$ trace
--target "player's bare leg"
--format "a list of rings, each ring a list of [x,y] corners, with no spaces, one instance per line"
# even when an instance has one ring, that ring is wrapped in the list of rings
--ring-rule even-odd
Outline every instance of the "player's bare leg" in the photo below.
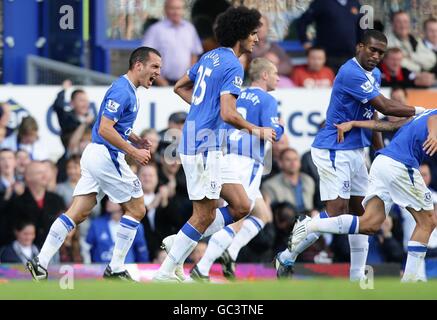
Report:
[[[425,266],[424,261],[426,254],[428,242],[431,234],[436,226],[434,218],[434,212],[430,210],[415,211],[414,209],[408,208],[407,209],[413,216],[416,222],[416,226],[409,242],[408,243],[408,254],[405,269],[402,280],[402,282],[407,282],[426,281],[426,276],[424,270]]]
[[[63,214],[55,220],[51,227],[48,235],[41,250],[39,255],[27,263],[27,268],[31,273],[34,280],[44,280],[48,278],[47,268],[50,261],[55,254],[63,244],[67,236],[73,229],[87,218],[96,203],[96,193],[90,193],[92,194],[75,196],[69,209]]]
[[[205,199],[193,201],[193,214],[186,224],[182,228],[174,238],[174,240],[168,254],[154,278],[155,281],[180,281],[180,279],[175,276],[175,269],[183,264],[186,259],[195,247],[205,231],[214,220],[216,214],[217,200],[211,200],[207,198],[203,198]]]
[[[255,206],[251,214],[244,219],[241,219],[215,233],[211,238],[208,244],[208,248],[200,261],[193,269],[191,273],[192,278],[203,280],[207,280],[210,269],[213,263],[218,259],[222,266],[225,277],[231,279],[235,277],[235,262],[241,248],[257,235],[264,225],[272,220],[272,215],[270,210],[261,197],[255,201]]]
[[[146,211],[143,198],[132,198],[128,201],[121,204],[124,214],[120,221],[116,236],[112,258],[104,273],[104,278],[107,278],[131,281],[132,280],[124,265],[126,256],[131,247],[136,235],[139,224],[144,217]]]

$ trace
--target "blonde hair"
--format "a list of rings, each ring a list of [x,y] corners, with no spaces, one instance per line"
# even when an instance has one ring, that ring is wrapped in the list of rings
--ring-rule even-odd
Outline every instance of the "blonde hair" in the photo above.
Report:
[[[273,69],[274,68],[274,64],[272,62],[265,58],[256,58],[250,63],[248,75],[251,82],[259,80],[261,77],[262,73]]]

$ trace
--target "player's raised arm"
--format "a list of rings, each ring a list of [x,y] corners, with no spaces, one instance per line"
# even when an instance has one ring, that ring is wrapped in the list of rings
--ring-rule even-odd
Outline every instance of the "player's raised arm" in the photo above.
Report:
[[[432,156],[437,153],[437,115],[434,115],[429,118],[427,123],[428,131],[429,133],[427,138],[423,145],[424,151],[425,151],[427,155]]]
[[[236,97],[231,94],[222,94],[220,98],[220,115],[225,122],[230,124],[236,128],[240,130],[245,129],[251,134],[255,135],[264,140],[272,142],[276,140],[276,134],[275,130],[269,127],[258,127],[247,121],[239,114],[236,108]]]
[[[194,83],[193,82],[187,74],[182,77],[182,78],[178,80],[174,87],[174,92],[178,95],[186,102],[189,104],[191,104],[192,97],[193,93],[193,87]]]
[[[421,113],[426,109],[422,107],[414,107],[403,104],[394,100],[388,99],[381,94],[370,100],[371,105],[377,110],[386,115],[396,116],[401,117],[410,117]]]
[[[364,128],[382,132],[383,131],[394,131],[398,129],[413,118],[408,118],[397,121],[393,122],[377,120],[359,121],[352,121],[346,122],[339,124],[333,124],[336,126],[338,133],[338,142],[344,142],[344,134],[349,131],[353,128]]]
[[[117,148],[121,149],[133,158],[139,163],[143,165],[147,164],[150,159],[150,151],[143,149],[137,149],[122,138],[119,133],[115,130],[114,126],[116,123],[115,121],[108,118],[103,115],[101,119],[99,130],[98,132],[101,137]]]

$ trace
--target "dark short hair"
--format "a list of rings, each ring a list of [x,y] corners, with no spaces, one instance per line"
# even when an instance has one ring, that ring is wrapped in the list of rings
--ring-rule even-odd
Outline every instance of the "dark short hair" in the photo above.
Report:
[[[400,90],[404,92],[405,96],[409,96],[408,95],[406,88],[403,86],[397,85],[393,85],[395,86],[392,86],[391,90],[391,94],[396,91],[399,91]]]
[[[150,53],[153,53],[161,57],[161,55],[159,51],[153,48],[143,46],[136,49],[131,53],[129,60],[129,70],[133,70],[132,69],[137,62],[139,62],[143,63],[147,62],[150,56]]]
[[[80,164],[81,156],[78,154],[72,154],[66,161],[66,165],[67,165],[71,162],[78,164]]]
[[[370,41],[370,39],[374,39],[378,41],[380,41],[387,44],[388,42],[387,38],[382,32],[375,30],[371,29],[366,31],[365,32],[361,39],[360,43],[367,45]]]
[[[309,56],[309,54],[313,51],[321,51],[325,52],[326,55],[326,51],[325,48],[324,48],[321,46],[314,46],[310,47],[308,50],[307,48],[306,55]]]
[[[282,160],[286,153],[290,152],[294,152],[295,154],[299,155],[298,151],[296,149],[289,147],[285,148],[287,149],[282,150],[282,152],[280,154],[279,159]]]
[[[73,91],[71,95],[71,101],[73,101],[76,97],[79,94],[84,93],[86,92],[82,89],[77,89]]]
[[[25,228],[28,226],[34,226],[35,228],[35,223],[31,221],[27,220],[18,220],[18,219],[14,222],[13,227],[14,231],[20,232]]]
[[[398,10],[400,11],[393,12],[390,17],[390,22],[392,23],[396,17],[397,16],[401,14],[405,14],[409,16],[409,13],[408,12],[403,10]]]
[[[240,6],[235,8],[233,7],[228,8],[225,12],[221,13],[217,18],[214,31],[218,42],[221,46],[228,47],[232,47],[240,40],[246,39],[250,34],[252,32],[261,25],[261,15],[259,11],[255,9],[250,9],[244,6]]]
[[[423,30],[425,31],[426,29],[428,24],[431,23],[437,23],[437,19],[435,17],[431,17],[427,19],[426,19],[423,24]]]

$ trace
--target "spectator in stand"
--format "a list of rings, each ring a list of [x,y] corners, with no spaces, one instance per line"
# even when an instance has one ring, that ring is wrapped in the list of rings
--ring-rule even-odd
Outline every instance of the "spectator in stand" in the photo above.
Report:
[[[430,18],[424,21],[423,30],[424,28],[424,36],[425,34],[424,40],[423,40],[426,47],[434,52],[437,61],[437,19],[433,17]],[[432,69],[431,71],[435,74],[437,74],[437,62]]]
[[[299,87],[304,87],[309,89],[314,88],[327,88],[332,87],[334,80],[335,76],[333,71],[329,67],[325,66],[326,60],[326,54],[324,49],[320,47],[314,46],[307,50],[307,65],[302,66],[298,66],[294,68],[291,78],[294,84]]]
[[[139,168],[138,176],[143,188],[145,205],[147,209],[147,214],[146,218],[142,220],[146,235],[146,237],[151,259],[155,258],[160,247],[162,240],[167,236],[176,233],[185,221],[182,220],[182,216],[169,207],[169,196],[168,187],[165,185],[158,187],[158,170],[155,164],[146,164],[148,165]]]
[[[422,40],[412,35],[411,31],[410,18],[407,12],[403,11],[394,12],[391,18],[392,30],[386,33],[388,41],[388,48],[396,47],[401,49],[404,55],[402,62],[402,66],[410,71],[417,73],[424,71],[430,71],[436,63],[436,57],[433,51],[425,46]]]
[[[28,152],[24,150],[18,150],[15,154],[16,161],[15,176],[17,181],[24,182],[24,176],[26,168],[31,162],[31,160]]]
[[[315,184],[312,178],[308,175],[300,171],[301,166],[300,157],[297,151],[291,148],[287,148],[280,154],[280,165],[281,173],[280,173],[265,181],[262,186],[261,190],[266,201],[269,204],[277,202],[289,202],[294,206],[298,214],[309,213],[315,210],[314,203]]]
[[[114,245],[114,241],[120,220],[123,214],[123,212],[120,205],[112,202],[105,197],[103,201],[104,212],[101,217],[94,219],[91,224],[86,241],[91,247],[91,259],[93,263],[106,263],[110,262]],[[142,263],[149,262],[149,255],[145,238],[144,230],[141,224],[140,224],[131,248],[126,257],[125,263]]]
[[[161,21],[154,24],[146,31],[142,45],[157,49],[161,53],[163,64],[160,77],[154,81],[159,86],[171,86],[175,84],[197,60],[199,55],[203,52],[201,41],[193,25],[189,22],[183,19],[185,2],[182,0],[165,0],[164,9],[166,18]]]
[[[74,155],[68,159],[66,163],[66,167],[67,181],[56,185],[56,193],[61,196],[64,200],[64,201],[68,208],[71,205],[73,192],[80,178],[80,155]]]
[[[421,87],[426,88],[432,86],[436,83],[435,74],[428,72],[413,72],[402,66],[404,55],[401,49],[396,47],[393,47],[388,49],[383,60],[380,67],[381,73],[381,85],[384,87],[391,87],[398,86],[408,88]]]
[[[151,157],[151,161],[155,162],[156,164],[159,160],[159,156],[157,152],[160,141],[160,136],[157,131],[153,128],[148,128],[150,129],[146,129],[141,132],[140,136],[142,139],[146,138],[151,144],[150,149]]]
[[[272,204],[273,220],[275,235],[273,246],[274,253],[276,253],[285,250],[287,247],[290,233],[296,220],[297,216],[296,210],[292,204],[288,202],[281,202]]]
[[[306,50],[313,45],[319,46],[325,49],[327,56],[327,64],[336,73],[342,64],[355,55],[356,51],[356,46],[361,38],[362,30],[359,25],[361,15],[359,14],[360,4],[358,0],[314,0],[309,7],[296,22],[296,26],[299,39]],[[309,40],[307,36],[307,27],[315,22],[316,36],[314,43]]]
[[[19,150],[24,150],[28,152],[31,159],[39,161],[48,159],[47,149],[43,142],[39,140],[38,133],[38,125],[36,121],[33,117],[29,116],[23,119],[18,129],[18,132],[15,132],[9,136],[4,140],[2,144],[2,148],[6,148],[11,150],[15,152]]]
[[[67,177],[66,172],[66,163],[68,159],[72,156],[77,155],[81,156],[86,146],[91,143],[92,135],[92,129],[87,126],[81,124],[71,137],[68,147],[63,155],[58,161],[56,165],[58,169],[57,181],[61,183],[66,181]]]
[[[45,172],[47,184],[46,190],[52,192],[56,192],[57,184],[57,179],[58,169],[54,162],[50,160],[44,160],[42,162],[45,167]]]
[[[35,242],[36,246],[40,248],[49,231],[52,224],[62,211],[65,210],[65,204],[62,198],[56,194],[47,190],[48,180],[47,182],[46,167],[42,162],[34,161],[27,166],[25,174],[25,180],[26,188],[23,194],[10,200],[6,206],[5,210],[7,229],[6,239],[13,240],[12,230],[14,225],[26,221],[34,223],[36,230],[36,237]]]
[[[6,204],[10,199],[14,198],[23,194],[24,190],[24,185],[23,181],[17,180],[15,175],[16,165],[16,161],[14,153],[8,149],[2,149],[0,152],[0,212],[4,210]]]
[[[82,124],[90,128],[92,128],[95,116],[95,112],[90,107],[89,99],[85,91],[81,89],[74,90],[71,94],[71,99],[69,103],[67,103],[66,91],[72,91],[72,82],[69,80],[65,80],[62,85],[63,90],[59,92],[55,101],[52,106],[53,110],[56,112],[61,130],[61,140],[65,149],[68,148],[71,137],[80,126]]]
[[[0,248],[0,263],[15,263],[26,264],[27,261],[34,258],[39,254],[39,250],[33,243],[35,239],[35,225],[30,222],[23,221],[14,227],[15,240],[7,246]]]
[[[171,142],[179,141],[181,136],[182,130],[188,114],[184,111],[178,111],[180,112],[175,112],[170,115],[168,119],[168,127],[158,132],[160,139],[160,144],[164,144],[166,145]],[[167,141],[165,138],[167,134]]]
[[[278,73],[279,79],[279,80],[276,87],[279,88],[290,88],[294,87],[294,83],[290,80],[289,76],[279,75]],[[274,64],[277,68],[280,64],[280,60],[276,54],[272,51],[269,51],[265,53],[263,57],[265,58]]]
[[[281,76],[289,77],[292,70],[292,66],[291,59],[285,51],[276,43],[271,41],[268,34],[269,30],[269,21],[266,16],[262,16],[261,20],[262,26],[258,30],[258,37],[259,41],[254,47],[251,57],[253,59],[259,57],[266,57],[266,53],[274,53],[278,59],[279,62],[277,66],[278,70],[278,74]]]

